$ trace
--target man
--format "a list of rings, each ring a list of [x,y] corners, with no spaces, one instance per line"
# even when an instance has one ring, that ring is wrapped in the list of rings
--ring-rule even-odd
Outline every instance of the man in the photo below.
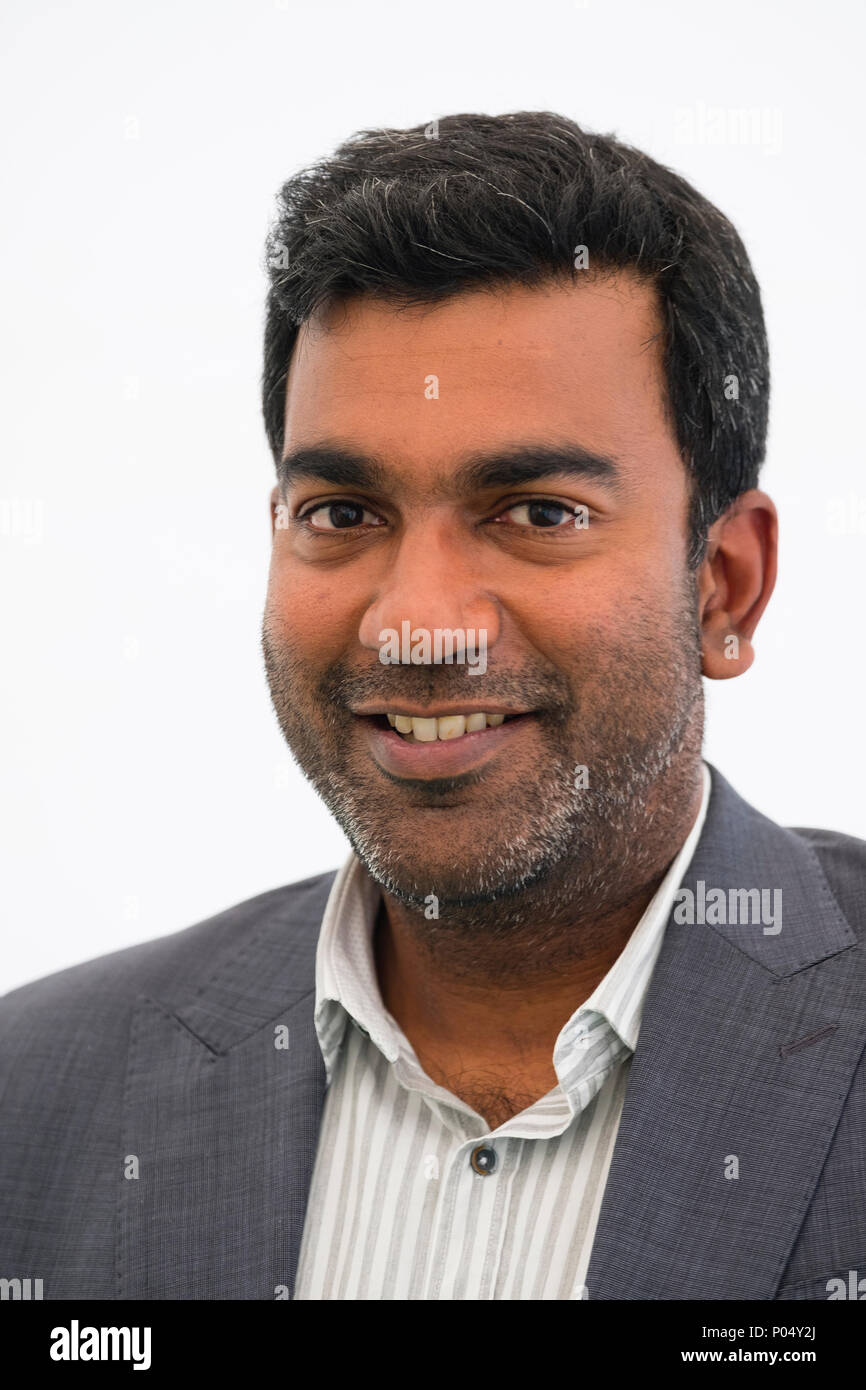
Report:
[[[365,132],[284,186],[272,235],[262,401],[277,471],[263,649],[276,714],[296,760],[347,834],[354,852],[341,870],[267,893],[178,934],[111,955],[12,992],[3,1003],[2,1275],[43,1279],[45,1298],[550,1299],[825,1299],[866,1260],[863,933],[865,844],[824,830],[787,830],[762,817],[702,760],[703,682],[743,673],[776,575],[777,513],[757,482],[766,433],[769,375],[759,291],[740,238],[726,219],[683,180],[638,152],[548,113],[453,117],[426,128]]]

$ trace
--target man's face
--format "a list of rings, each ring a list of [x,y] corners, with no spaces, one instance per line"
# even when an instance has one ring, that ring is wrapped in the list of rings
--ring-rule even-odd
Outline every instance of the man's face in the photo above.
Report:
[[[377,882],[418,909],[432,893],[443,907],[520,894],[556,869],[576,891],[614,893],[642,831],[656,816],[660,780],[699,752],[702,708],[697,600],[687,565],[688,481],[665,412],[658,310],[653,290],[629,276],[466,293],[434,307],[402,309],[379,298],[352,298],[302,326],[290,366],[286,400],[284,457],[323,448],[353,457],[288,471],[279,495],[262,642],[277,717],[293,753]],[[382,664],[383,633],[450,630],[486,633],[486,670],[468,663]],[[505,722],[453,738],[413,742],[389,726],[386,715],[509,714]],[[550,459],[553,450],[573,456],[574,469]]]

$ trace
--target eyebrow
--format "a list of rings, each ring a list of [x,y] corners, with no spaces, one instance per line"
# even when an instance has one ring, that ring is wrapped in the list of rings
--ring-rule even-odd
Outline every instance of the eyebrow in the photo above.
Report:
[[[465,457],[453,474],[437,476],[434,492],[445,495],[464,494],[491,488],[530,483],[552,475],[562,475],[600,483],[614,494],[621,490],[622,475],[615,459],[574,444],[559,445],[522,444],[492,453],[476,453]],[[303,479],[322,481],[338,487],[352,487],[384,492],[394,488],[398,476],[380,458],[337,446],[320,445],[301,447],[288,453],[277,466],[278,480],[284,485]]]

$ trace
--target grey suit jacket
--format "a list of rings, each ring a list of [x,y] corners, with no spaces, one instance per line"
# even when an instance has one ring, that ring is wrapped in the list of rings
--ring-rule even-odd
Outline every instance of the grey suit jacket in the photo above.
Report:
[[[268,1299],[292,1296],[326,1081],[313,1021],[315,946],[333,873],[261,894],[185,931],[97,959],[17,989],[0,999],[0,1278],[42,1278],[45,1299]],[[827,1299],[829,1279],[866,1278],[866,842],[826,831],[782,828],[758,813],[713,768],[713,789],[701,837],[683,886],[781,889],[783,926],[678,924],[672,913],[651,982],[587,1278],[589,1299]]]

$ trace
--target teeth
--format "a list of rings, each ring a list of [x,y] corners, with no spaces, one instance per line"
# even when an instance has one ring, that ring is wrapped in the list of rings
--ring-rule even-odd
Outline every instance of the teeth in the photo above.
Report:
[[[463,735],[466,727],[466,717],[458,715],[440,718],[436,721],[438,726],[438,739],[443,740],[450,740]]]
[[[487,727],[498,727],[504,723],[506,716],[502,714],[486,714],[479,711],[468,715],[452,715],[435,718],[422,718],[388,714],[387,718],[390,725],[411,740],[420,742],[445,741],[459,738],[465,733],[471,733],[480,731]]]

